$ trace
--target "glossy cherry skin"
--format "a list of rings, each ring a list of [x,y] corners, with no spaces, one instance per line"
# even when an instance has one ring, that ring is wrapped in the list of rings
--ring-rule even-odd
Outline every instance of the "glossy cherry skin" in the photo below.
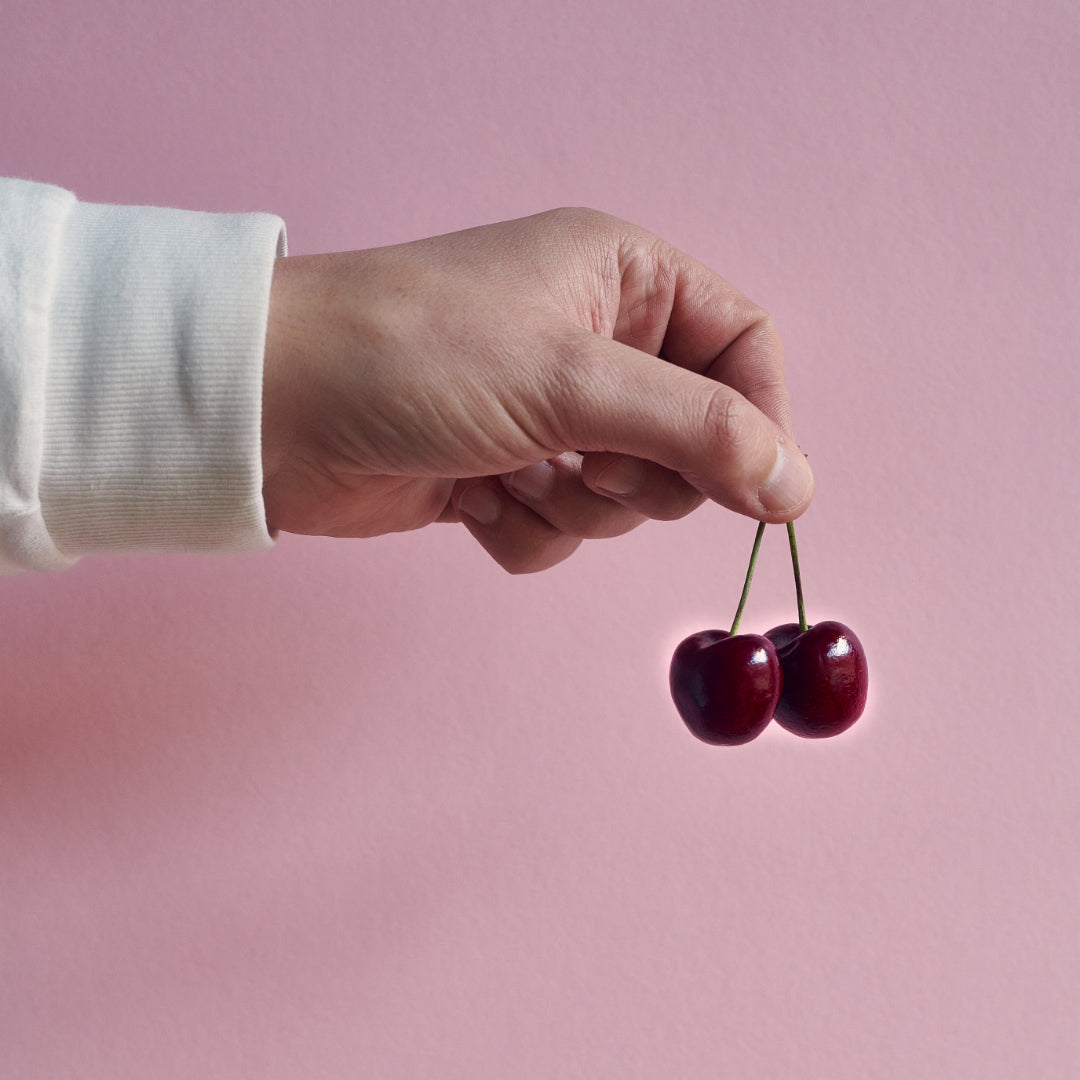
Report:
[[[775,648],[769,640],[759,635],[730,635],[724,630],[707,630],[690,635],[677,646],[672,658],[669,677],[672,698],[683,720],[694,735],[709,744],[730,746],[743,744],[757,737],[772,719],[781,691],[781,671]]]
[[[792,733],[809,738],[823,738],[840,734],[854,724],[864,710],[868,687],[868,670],[865,650],[853,632],[843,624],[835,621],[824,621],[800,632],[798,624],[783,624],[767,632],[766,636],[775,646],[783,674],[782,692],[775,713],[776,721]]]

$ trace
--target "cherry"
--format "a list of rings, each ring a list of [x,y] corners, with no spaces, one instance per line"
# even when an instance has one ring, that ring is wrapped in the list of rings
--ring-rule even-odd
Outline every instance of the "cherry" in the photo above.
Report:
[[[868,671],[865,650],[856,635],[842,623],[827,620],[810,626],[806,621],[794,526],[790,522],[787,527],[796,588],[799,623],[787,623],[769,630],[765,635],[775,646],[782,671],[782,691],[775,715],[777,722],[789,731],[806,738],[819,738],[837,735],[848,729],[862,714],[867,699]]]
[[[768,631],[765,636],[775,645],[783,675],[782,692],[774,715],[778,723],[794,734],[809,738],[831,737],[846,731],[862,714],[867,699],[868,671],[865,650],[853,632],[841,622],[824,621],[803,629],[797,624],[785,624]]]
[[[732,746],[749,742],[760,734],[772,718],[780,696],[781,672],[775,648],[766,637],[754,634],[737,635],[721,630],[707,630],[690,635],[677,646],[671,662],[669,679],[672,698],[687,727],[698,738],[710,744]]]
[[[681,717],[694,736],[714,745],[740,745],[757,737],[772,718],[781,691],[781,672],[774,645],[762,635],[738,635],[737,630],[746,603],[764,528],[762,522],[758,527],[739,605],[730,631],[708,630],[689,635],[676,647],[670,666],[669,682],[672,698]]]
[[[807,739],[834,736],[848,729],[861,715],[866,704],[868,675],[865,650],[853,632],[840,622],[828,621],[809,626],[806,621],[794,526],[787,525],[800,621],[775,627],[764,636],[736,633],[748,596],[765,524],[759,523],[739,605],[730,631],[708,630],[689,635],[676,647],[669,670],[670,693],[682,719],[695,736],[714,745],[740,745],[758,736],[773,717],[786,729]]]

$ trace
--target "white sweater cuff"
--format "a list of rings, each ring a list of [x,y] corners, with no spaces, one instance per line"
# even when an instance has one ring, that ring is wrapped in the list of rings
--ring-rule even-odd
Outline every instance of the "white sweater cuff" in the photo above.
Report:
[[[65,561],[93,552],[147,551],[244,552],[271,546],[262,504],[261,433],[262,371],[273,259],[284,252],[284,228],[280,218],[259,214],[230,215],[72,203],[55,250],[56,267],[48,320],[49,339],[40,484],[41,513],[52,544]]]

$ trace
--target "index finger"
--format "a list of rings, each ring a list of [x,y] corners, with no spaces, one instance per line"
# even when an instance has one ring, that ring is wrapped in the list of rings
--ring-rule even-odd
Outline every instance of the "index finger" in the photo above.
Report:
[[[621,289],[620,310],[613,337],[620,342],[663,357],[667,361],[720,382],[737,391],[789,434],[793,434],[790,404],[784,377],[784,354],[779,332],[769,314],[708,267],[655,237],[647,234],[624,239],[620,252]]]

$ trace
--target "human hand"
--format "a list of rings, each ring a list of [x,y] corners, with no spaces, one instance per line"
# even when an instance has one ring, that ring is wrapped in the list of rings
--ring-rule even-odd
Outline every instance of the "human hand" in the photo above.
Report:
[[[347,253],[278,259],[274,272],[266,348],[263,433],[264,499],[269,527],[297,533],[360,537],[418,528],[435,521],[461,521],[499,564],[514,573],[545,569],[568,557],[583,539],[619,535],[647,519],[679,519],[708,498],[760,521],[787,522],[802,513],[812,496],[812,474],[792,435],[780,340],[768,315],[705,267],[643,230],[592,210],[562,210],[397,246]]]

